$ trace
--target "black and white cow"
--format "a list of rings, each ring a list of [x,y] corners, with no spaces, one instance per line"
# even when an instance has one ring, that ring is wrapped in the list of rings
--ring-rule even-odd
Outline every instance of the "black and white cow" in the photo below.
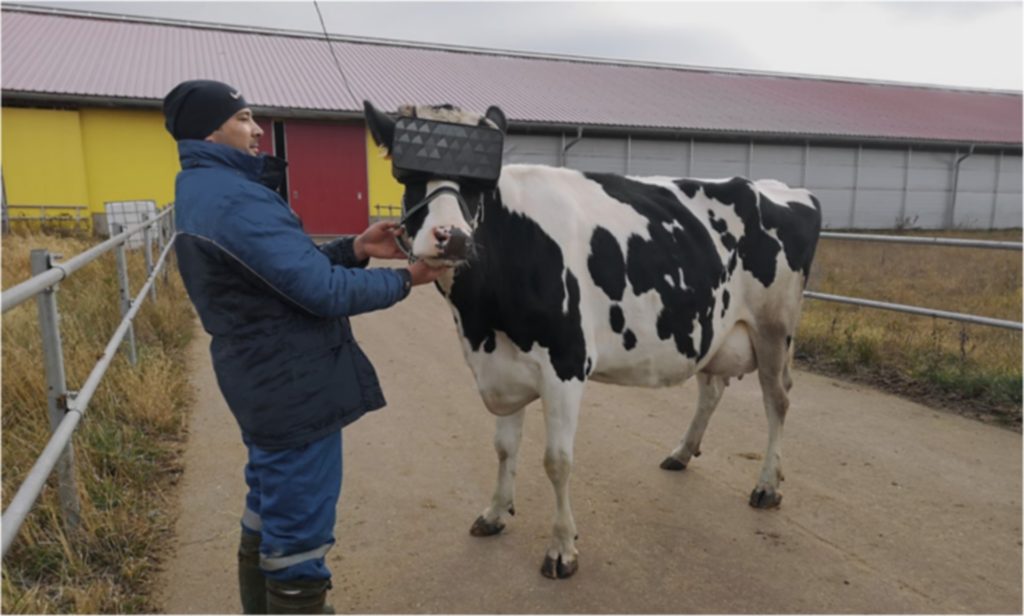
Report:
[[[791,384],[790,364],[802,299],[820,229],[819,201],[810,193],[773,180],[751,181],[740,177],[718,180],[630,177],[535,165],[504,165],[496,189],[483,190],[439,179],[406,183],[405,204],[421,203],[441,187],[453,187],[464,197],[465,210],[451,191],[442,191],[406,222],[412,257],[431,262],[457,262],[455,271],[437,285],[451,305],[465,356],[487,409],[497,417],[496,444],[500,476],[491,502],[470,529],[474,536],[500,533],[513,508],[514,478],[526,404],[541,398],[548,432],[543,464],[556,492],[556,516],[541,573],[552,578],[570,577],[577,569],[576,529],[570,505],[568,485],[581,398],[587,381],[654,387],[672,385],[696,375],[699,386],[698,408],[687,433],[660,466],[666,470],[682,470],[700,451],[701,438],[730,378],[758,371],[770,433],[762,470],[748,503],[766,509],[780,504],[781,438]],[[494,106],[483,116],[444,106],[404,106],[398,114],[447,122],[506,128],[504,115]],[[367,120],[375,140],[386,152],[391,146],[395,121],[366,104]]]

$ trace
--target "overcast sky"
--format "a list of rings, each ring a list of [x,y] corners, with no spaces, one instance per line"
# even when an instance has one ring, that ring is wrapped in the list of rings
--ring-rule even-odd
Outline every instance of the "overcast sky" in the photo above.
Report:
[[[1021,2],[588,2],[359,2],[320,0],[320,8],[330,33],[501,49],[669,63],[680,65],[833,76],[1021,91],[1024,68]],[[283,2],[154,2],[41,2],[37,4],[128,14],[320,32],[320,25],[312,0]]]

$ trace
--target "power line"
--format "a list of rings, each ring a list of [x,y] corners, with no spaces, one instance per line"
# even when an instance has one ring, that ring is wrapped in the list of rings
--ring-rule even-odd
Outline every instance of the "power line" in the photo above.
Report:
[[[331,40],[327,31],[323,17],[317,0],[312,0],[319,19],[324,36],[339,73],[341,76],[345,87],[349,94],[355,102],[357,109],[359,106],[359,98],[355,96],[351,89],[344,71],[336,54]]]

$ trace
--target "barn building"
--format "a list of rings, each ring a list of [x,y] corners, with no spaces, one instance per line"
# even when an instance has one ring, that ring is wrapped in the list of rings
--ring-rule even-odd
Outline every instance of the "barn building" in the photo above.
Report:
[[[362,99],[370,99],[379,109],[394,110],[402,103],[449,104],[480,111],[497,104],[511,120],[504,161],[558,165],[589,171],[715,178],[739,175],[773,178],[812,189],[822,201],[827,228],[1002,228],[1022,226],[1022,93],[988,91],[593,59],[333,36],[333,54],[324,37],[309,33],[236,27],[4,4],[2,11],[3,176],[4,204],[12,219],[29,206],[79,206],[100,221],[107,201],[151,200],[163,205],[173,200],[173,180],[178,168],[175,144],[163,129],[160,101],[182,79],[215,78],[240,88],[265,130],[263,149],[290,161],[284,194],[314,236],[358,232],[373,218],[398,215],[401,191],[373,144],[362,119]]]

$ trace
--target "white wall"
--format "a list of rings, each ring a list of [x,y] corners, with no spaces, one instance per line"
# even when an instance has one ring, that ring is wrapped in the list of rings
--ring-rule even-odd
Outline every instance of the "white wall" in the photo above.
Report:
[[[828,228],[884,229],[905,226],[923,228],[945,228],[952,200],[955,162],[966,150],[922,150],[895,145],[890,148],[874,146],[831,146],[731,141],[610,137],[589,137],[585,136],[566,153],[566,166],[584,171],[609,172],[638,176],[659,175],[712,179],[740,176],[777,179],[791,185],[808,187],[822,202],[824,225]],[[953,228],[1009,228],[1022,226],[1022,158],[1018,152],[975,153],[961,163],[955,206],[952,215]],[[562,144],[571,142],[576,135],[554,136],[512,135],[506,140],[506,163],[560,164]]]

